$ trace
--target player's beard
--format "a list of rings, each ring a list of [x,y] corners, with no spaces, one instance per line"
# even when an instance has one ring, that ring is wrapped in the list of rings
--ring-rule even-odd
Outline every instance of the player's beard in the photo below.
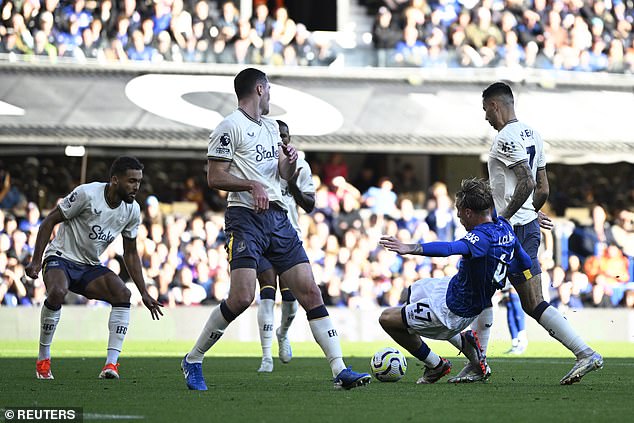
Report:
[[[118,193],[120,197],[125,203],[129,204],[133,203],[135,199],[135,193],[130,193],[126,191],[123,187],[121,187]]]

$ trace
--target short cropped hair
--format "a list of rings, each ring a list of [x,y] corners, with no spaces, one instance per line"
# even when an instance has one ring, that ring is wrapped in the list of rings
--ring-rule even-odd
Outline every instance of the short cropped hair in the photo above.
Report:
[[[258,83],[264,83],[266,80],[266,74],[258,69],[252,68],[246,68],[237,74],[234,80],[234,88],[238,101],[250,95],[253,91]]]
[[[287,125],[284,121],[280,120],[276,120],[276,121],[278,125],[278,127],[286,127],[284,128],[289,129],[288,123]]]
[[[125,174],[129,170],[143,170],[144,166],[137,158],[130,156],[119,156],[112,164],[110,170],[110,179],[113,176],[120,176]]]
[[[492,208],[494,205],[491,188],[489,182],[483,178],[471,178],[462,180],[460,189],[456,194],[456,207],[459,209],[464,209],[468,208],[476,212],[482,213]]]
[[[497,97],[501,96],[509,98],[512,102],[514,98],[513,93],[511,87],[507,84],[503,82],[495,82],[487,87],[483,92],[482,95],[483,100],[486,100],[490,98]]]

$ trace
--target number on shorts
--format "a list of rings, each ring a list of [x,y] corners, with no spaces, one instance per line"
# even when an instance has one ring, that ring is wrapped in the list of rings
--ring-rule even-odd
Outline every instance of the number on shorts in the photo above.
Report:
[[[414,317],[419,320],[425,321],[426,322],[430,322],[432,321],[431,317],[431,313],[429,310],[429,305],[425,303],[419,302],[416,303],[416,308],[414,311],[415,315]]]

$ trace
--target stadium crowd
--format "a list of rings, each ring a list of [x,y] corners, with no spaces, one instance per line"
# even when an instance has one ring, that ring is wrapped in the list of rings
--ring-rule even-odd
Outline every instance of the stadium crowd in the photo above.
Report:
[[[0,53],[7,53],[10,61],[23,54],[27,60],[56,62],[60,57],[82,63],[92,59],[102,63],[127,61],[267,64],[291,66],[329,65],[345,50],[329,37],[318,37],[303,24],[295,22],[283,6],[270,11],[265,1],[254,1],[253,16],[241,16],[233,1],[135,0],[2,0],[0,4]],[[376,18],[369,37],[357,37],[373,45],[368,51],[367,64],[379,66],[444,67],[525,67],[595,72],[634,73],[634,0],[360,0]],[[354,50],[364,50],[363,41]]]
[[[444,183],[438,181],[423,191],[412,173],[412,166],[404,164],[401,172],[390,178],[373,174],[371,166],[364,166],[357,177],[351,176],[342,154],[334,154],[322,162],[310,159],[317,189],[315,209],[310,215],[300,214],[304,242],[315,276],[327,305],[361,308],[379,305],[394,305],[402,301],[407,287],[422,277],[450,275],[456,272],[456,258],[402,257],[378,247],[379,236],[386,234],[394,235],[406,242],[456,239],[465,233],[453,209],[453,199]],[[216,302],[226,297],[229,287],[229,276],[223,230],[224,193],[204,189],[204,169],[177,161],[165,162],[148,160],[138,201],[143,205],[143,222],[139,230],[137,242],[150,292],[168,306]],[[607,210],[596,204],[590,208],[605,187],[600,180],[593,187],[588,180],[587,210],[592,222],[578,222],[567,236],[561,238],[545,231],[540,258],[544,272],[544,289],[552,302],[562,307],[634,307],[633,273],[634,261],[634,199],[606,205]],[[3,306],[38,305],[45,299],[45,290],[41,278],[32,281],[24,275],[24,266],[28,263],[43,209],[49,210],[76,185],[68,166],[61,166],[50,159],[30,157],[19,164],[0,165],[0,302]],[[104,264],[128,280],[121,256],[122,246],[120,239],[113,243],[102,258]],[[106,162],[94,159],[87,180],[97,180],[106,173]],[[613,170],[625,169],[621,177],[631,185],[630,167],[613,166]],[[566,184],[560,187],[556,171],[553,178],[553,192],[566,192]],[[69,294],[68,303],[86,303],[84,298]],[[175,208],[180,200],[191,206],[190,212]],[[619,186],[619,191],[634,195],[634,187]],[[567,253],[555,254],[557,242],[560,250]],[[138,292],[130,282],[131,292]],[[140,302],[138,295],[131,302]]]

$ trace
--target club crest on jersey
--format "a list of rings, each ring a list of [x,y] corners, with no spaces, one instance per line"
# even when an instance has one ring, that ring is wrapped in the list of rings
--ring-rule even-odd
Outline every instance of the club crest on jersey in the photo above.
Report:
[[[108,243],[108,244],[112,242],[115,238],[109,231],[106,234],[103,229],[100,225],[94,225],[91,229],[92,232],[89,235],[89,239],[94,240],[104,241]]]
[[[264,160],[278,159],[279,155],[279,152],[276,146],[271,146],[270,151],[266,149],[262,144],[258,144],[255,150],[257,154],[256,155],[255,159],[258,163]]]
[[[237,246],[236,248],[236,252],[240,253],[246,249],[246,245],[244,241],[240,241]]]

